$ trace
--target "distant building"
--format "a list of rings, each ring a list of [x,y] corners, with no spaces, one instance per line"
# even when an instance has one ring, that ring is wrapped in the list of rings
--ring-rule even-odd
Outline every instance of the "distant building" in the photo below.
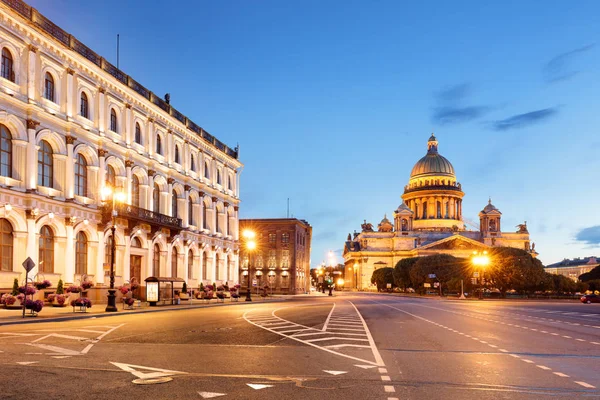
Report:
[[[370,280],[374,269],[385,267],[393,267],[402,259],[412,257],[433,255],[443,253],[467,259],[474,251],[481,251],[500,246],[519,248],[528,251],[535,257],[535,244],[531,245],[526,223],[519,224],[516,232],[501,232],[501,212],[491,203],[491,199],[479,214],[480,221],[479,230],[466,230],[462,213],[462,203],[464,195],[461,184],[457,180],[453,166],[447,159],[438,153],[438,142],[433,133],[427,143],[427,154],[413,166],[408,185],[404,186],[403,202],[393,213],[393,222],[384,217],[375,229],[367,220],[361,225],[362,231],[353,235],[349,234],[344,246],[345,274],[346,287],[365,289],[372,287]]]
[[[247,287],[248,269],[252,280],[256,280],[257,287],[269,286],[273,293],[292,294],[306,293],[310,287],[310,259],[312,228],[307,221],[293,218],[283,218],[279,219],[239,219],[241,237],[240,250],[240,274],[239,281],[243,288]],[[248,251],[243,240],[243,233],[246,229],[254,232],[256,236],[257,248],[251,252]]]
[[[579,276],[590,271],[600,264],[596,256],[589,256],[591,257],[568,259],[564,259],[563,261],[545,266],[545,271],[552,274],[562,275],[570,278],[577,282],[579,277]]]

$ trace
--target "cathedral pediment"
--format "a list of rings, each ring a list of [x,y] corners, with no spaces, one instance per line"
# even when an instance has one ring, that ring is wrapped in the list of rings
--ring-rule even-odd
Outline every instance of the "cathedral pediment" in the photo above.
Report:
[[[483,250],[489,248],[484,244],[472,239],[466,238],[462,236],[458,235],[453,235],[453,236],[425,245],[419,248],[421,250]]]

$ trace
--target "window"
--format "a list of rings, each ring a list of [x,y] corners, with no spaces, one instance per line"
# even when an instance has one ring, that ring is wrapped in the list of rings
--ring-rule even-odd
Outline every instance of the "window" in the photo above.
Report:
[[[219,184],[220,186],[221,182],[221,170],[219,169],[217,169],[217,184]]]
[[[180,164],[180,155],[179,146],[176,145],[175,148],[174,162]]]
[[[178,252],[176,247],[173,247],[172,251],[171,264],[171,277],[177,277],[178,269]]]
[[[110,117],[110,130],[114,132],[118,132],[118,125],[117,116],[116,112],[114,108],[111,108]]]
[[[190,163],[190,167],[191,171],[195,172],[196,170],[195,164],[195,160],[193,155],[192,153]]]
[[[193,254],[192,250],[189,250],[188,255],[188,274],[187,276],[188,280],[191,279],[193,279]]]
[[[80,231],[77,235],[76,240],[76,246],[75,253],[76,260],[75,273],[80,275],[87,274],[87,237],[84,232]]]
[[[139,179],[137,175],[133,175],[132,180],[132,205],[136,207],[140,207],[140,184]]]
[[[190,225],[194,225],[193,212],[193,202],[191,197],[189,197],[188,202],[188,224]]]
[[[135,130],[135,134],[134,139],[135,143],[140,144],[142,144],[141,132],[141,128],[139,123],[136,123]]]
[[[76,159],[75,166],[75,195],[87,197],[88,193],[87,192],[87,162],[85,158],[82,154],[78,154]]]
[[[228,189],[231,190],[232,190],[232,180],[230,175],[228,178]]]
[[[289,239],[290,237],[289,233],[283,233],[282,235],[281,242],[285,244],[289,243]]]
[[[216,220],[215,233],[221,233],[220,225],[220,221],[219,214],[220,214],[218,209],[215,209],[216,216]]]
[[[40,149],[38,153],[38,186],[53,187],[53,152],[52,148],[48,142],[43,139],[40,143]]]
[[[46,72],[45,77],[44,94],[44,98],[53,102],[55,102],[55,88],[54,79],[52,75],[50,73]]]
[[[157,135],[156,140],[156,153],[162,155],[162,140],[160,135]]]
[[[0,271],[13,271],[13,229],[11,223],[6,219],[0,219]]]
[[[276,243],[276,234],[274,233],[269,233],[268,240],[270,244],[272,244]]]
[[[158,184],[154,182],[153,199],[153,211],[156,212],[160,212],[160,196],[161,198],[160,192],[160,188]]]
[[[88,97],[86,93],[82,91],[81,93],[80,102],[80,115],[85,118],[89,119],[89,108]]]
[[[208,162],[205,162],[204,175],[204,176],[206,179],[210,179],[209,168]]]
[[[156,277],[160,276],[160,248],[158,244],[154,244],[153,261],[153,271],[152,273],[154,277]]]
[[[106,186],[109,186],[113,190],[116,186],[116,173],[114,167],[110,165],[108,165],[106,174],[105,179]]]
[[[54,273],[54,234],[52,230],[49,226],[45,225],[40,229],[39,244],[39,252],[38,265],[40,272],[45,273]]]
[[[229,224],[230,214],[228,210],[225,215],[226,215],[225,226],[226,224],[226,235],[229,236],[230,234],[230,222]]]
[[[134,237],[132,241],[131,242],[131,247],[136,248],[142,248],[141,240],[137,237]]]
[[[1,75],[2,77],[15,83],[15,76],[13,68],[13,60],[11,52],[6,48],[2,48]]]
[[[176,217],[178,216],[178,201],[177,192],[174,190],[173,189],[172,196],[172,212],[171,216]]]
[[[203,252],[202,265],[202,279],[205,280],[207,279],[208,261],[207,253],[205,252]]]
[[[12,136],[9,129],[5,125],[0,124],[0,175],[3,176],[12,177]]]
[[[207,206],[205,203],[201,203],[202,210],[203,228],[204,229],[208,229],[208,223],[207,210]]]

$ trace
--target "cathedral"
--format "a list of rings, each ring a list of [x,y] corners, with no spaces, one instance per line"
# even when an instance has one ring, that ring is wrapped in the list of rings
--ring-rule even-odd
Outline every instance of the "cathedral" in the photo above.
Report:
[[[468,258],[475,252],[484,251],[495,246],[504,246],[524,249],[536,257],[535,244],[531,245],[526,223],[518,224],[516,232],[501,232],[501,213],[490,201],[479,213],[480,222],[478,230],[467,230],[463,221],[462,204],[464,193],[461,185],[457,180],[454,168],[450,162],[438,152],[438,142],[433,133],[427,143],[427,154],[414,165],[408,183],[404,188],[402,203],[393,213],[393,222],[385,216],[375,229],[372,224],[366,221],[361,225],[362,231],[349,234],[345,243],[343,255],[345,264],[345,286],[361,290],[373,288],[370,280],[374,270],[385,267],[393,267],[402,259],[411,257],[426,256],[443,253],[462,258]]]

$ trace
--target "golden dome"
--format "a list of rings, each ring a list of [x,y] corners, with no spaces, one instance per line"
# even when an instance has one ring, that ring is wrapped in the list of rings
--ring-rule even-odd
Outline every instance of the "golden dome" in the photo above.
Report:
[[[440,175],[455,175],[454,169],[451,163],[444,157],[438,153],[438,142],[434,135],[432,134],[428,141],[428,153],[418,161],[414,166],[411,173],[411,178],[423,175],[429,175],[433,174]]]

